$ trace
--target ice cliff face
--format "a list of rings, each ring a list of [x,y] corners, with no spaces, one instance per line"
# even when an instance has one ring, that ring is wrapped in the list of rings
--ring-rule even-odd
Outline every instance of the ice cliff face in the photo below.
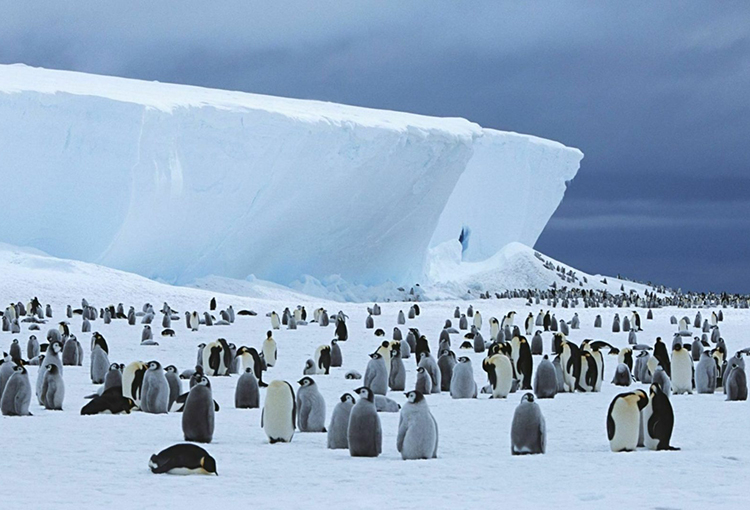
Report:
[[[564,195],[565,181],[575,176],[582,153],[558,144],[518,134],[488,130],[462,119],[442,119],[339,105],[16,66],[0,66],[0,173],[3,188],[1,241],[34,247],[57,256],[89,261],[178,283],[209,274],[240,278],[251,275],[285,284],[306,274],[321,278],[335,273],[354,283],[409,282],[422,276],[428,247],[456,237],[467,226],[464,253],[466,260],[486,259],[512,240],[532,245]]]

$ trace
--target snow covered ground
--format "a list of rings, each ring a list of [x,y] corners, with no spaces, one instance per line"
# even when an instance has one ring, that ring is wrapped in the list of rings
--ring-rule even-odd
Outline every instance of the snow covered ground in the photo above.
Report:
[[[489,400],[485,394],[474,400],[453,401],[448,394],[430,395],[427,400],[441,430],[438,460],[403,462],[395,447],[398,414],[380,413],[383,429],[383,454],[377,459],[350,458],[347,451],[326,449],[326,434],[297,433],[290,444],[269,445],[260,426],[260,410],[236,410],[232,402],[237,376],[212,378],[214,397],[220,405],[213,442],[205,448],[217,459],[219,477],[182,477],[150,474],[147,464],[150,455],[182,440],[180,414],[81,417],[79,413],[86,395],[95,390],[89,379],[89,334],[80,333],[81,317],[74,317],[71,328],[87,350],[83,367],[65,367],[66,397],[63,412],[45,411],[32,401],[32,417],[0,417],[0,439],[3,445],[2,501],[18,498],[36,508],[215,508],[219,507],[396,509],[401,508],[739,508],[747,505],[746,477],[750,475],[750,402],[725,402],[722,394],[672,397],[676,420],[672,444],[683,449],[677,452],[610,453],[604,421],[610,400],[624,389],[610,385],[616,358],[607,356],[605,382],[602,393],[565,394],[539,402],[547,422],[547,455],[511,457],[509,440],[511,416],[523,393],[514,393],[506,400]],[[0,251],[0,302],[4,304],[37,296],[54,307],[54,322],[64,319],[65,304],[79,304],[83,296],[95,307],[121,302],[139,308],[147,300],[159,308],[164,300],[177,310],[207,310],[210,297],[216,296],[220,307],[249,308],[258,312],[258,317],[239,317],[232,327],[202,327],[196,332],[187,331],[182,321],[175,324],[175,338],[161,338],[159,320],[152,324],[159,347],[139,346],[142,325],[128,326],[125,321],[95,322],[92,328],[107,337],[112,362],[156,359],[184,370],[194,365],[197,344],[222,337],[237,344],[259,347],[271,323],[265,313],[302,304],[310,311],[319,306],[349,314],[349,341],[341,343],[345,367],[332,369],[330,376],[314,376],[328,404],[328,417],[340,395],[360,385],[343,377],[350,368],[364,373],[368,357],[378,344],[371,330],[365,330],[366,305],[331,302],[278,288],[253,297],[234,296],[196,288],[173,287],[107,268],[10,251]],[[273,333],[279,345],[279,362],[263,378],[299,381],[306,358],[333,337],[333,329],[312,325]],[[444,320],[453,316],[453,308],[472,305],[483,314],[485,337],[488,319],[516,309],[519,319],[541,307],[526,307],[523,300],[451,300],[422,303],[422,315],[406,322],[427,334],[434,351]],[[612,316],[623,309],[555,309],[558,320],[579,313],[582,329],[570,331],[573,342],[595,337],[623,347],[628,333],[610,333]],[[748,346],[749,310],[726,309],[721,331],[731,352]],[[694,317],[695,310],[657,309],[638,341],[651,344],[657,335],[669,340],[677,327],[669,324],[670,315]],[[383,314],[374,321],[390,335],[399,310],[408,310],[407,303],[381,303]],[[471,356],[477,384],[485,384],[481,354],[457,350],[461,338],[453,337],[456,354]],[[17,337],[24,346],[29,335],[25,323],[21,334],[0,333],[3,350]],[[405,361],[408,389],[414,385],[414,357]],[[595,315],[602,314],[604,329],[593,329]],[[545,353],[550,351],[550,333],[544,333]],[[28,367],[33,383],[37,367]],[[388,396],[403,403],[400,392]]]

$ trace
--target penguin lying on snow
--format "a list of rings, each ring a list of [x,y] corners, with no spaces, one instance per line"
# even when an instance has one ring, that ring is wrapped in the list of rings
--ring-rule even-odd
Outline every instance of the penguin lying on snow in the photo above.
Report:
[[[164,473],[185,475],[190,474],[208,474],[218,475],[216,468],[216,460],[202,448],[196,445],[190,444],[177,444],[151,456],[149,463],[149,467],[153,473],[160,474]]]

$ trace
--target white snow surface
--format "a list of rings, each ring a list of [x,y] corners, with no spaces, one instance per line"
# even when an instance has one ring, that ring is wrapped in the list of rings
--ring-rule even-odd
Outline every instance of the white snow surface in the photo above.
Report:
[[[0,67],[0,173],[4,178],[2,242],[35,247],[56,256],[93,262],[177,284],[212,275],[240,279],[251,276],[284,284],[313,278],[321,281],[336,275],[354,285],[405,284],[422,278],[428,248],[458,237],[464,227],[470,230],[464,256],[472,262],[488,258],[512,240],[532,246],[564,195],[565,182],[574,177],[583,154],[579,150],[530,136],[490,130],[460,118],[439,118],[326,103],[11,65]]]
[[[260,410],[234,410],[233,397],[237,376],[212,378],[215,399],[220,403],[213,443],[204,447],[216,458],[220,477],[152,475],[147,466],[150,455],[182,440],[180,414],[81,417],[84,396],[96,390],[89,380],[89,334],[80,333],[81,321],[77,315],[70,326],[86,349],[84,367],[64,367],[66,394],[63,411],[45,411],[32,401],[32,417],[0,417],[0,439],[4,446],[2,483],[7,492],[28,498],[34,508],[79,509],[139,507],[168,509],[251,506],[266,509],[304,508],[309,509],[495,508],[499,505],[515,508],[740,508],[747,504],[746,477],[750,476],[750,437],[747,433],[750,402],[725,402],[723,394],[672,396],[676,422],[672,442],[680,452],[610,453],[604,421],[611,399],[625,389],[610,385],[616,359],[607,355],[605,381],[602,393],[560,394],[555,399],[538,401],[546,419],[548,437],[546,455],[515,457],[510,455],[510,423],[522,393],[514,393],[506,400],[453,400],[445,393],[426,397],[441,432],[438,459],[426,461],[402,461],[395,448],[398,414],[380,414],[383,430],[383,454],[376,459],[351,458],[347,451],[326,449],[326,434],[296,433],[291,444],[268,445],[260,425]],[[177,310],[207,310],[210,298],[215,295],[221,307],[252,308],[258,317],[238,317],[233,327],[204,327],[189,333],[180,320],[174,324],[175,338],[161,338],[158,319],[152,325],[159,347],[140,347],[141,324],[130,327],[122,319],[106,326],[98,319],[92,326],[107,338],[113,363],[156,359],[184,370],[194,364],[197,344],[223,337],[239,345],[260,346],[270,322],[265,313],[302,304],[310,311],[319,306],[348,313],[350,340],[341,344],[345,367],[332,369],[331,376],[314,376],[327,403],[328,419],[339,396],[358,387],[360,381],[344,380],[344,373],[351,368],[364,373],[368,357],[378,344],[371,330],[364,329],[366,312],[364,304],[338,303],[288,293],[285,289],[250,298],[166,285],[111,269],[6,249],[0,253],[0,302],[7,303],[36,297],[52,304],[55,315],[48,327],[63,319],[65,304],[79,305],[82,296],[96,307],[122,302],[139,308],[147,300],[158,309],[165,300]],[[274,331],[279,350],[279,363],[263,379],[299,380],[305,360],[333,337],[333,329],[312,324],[295,330]],[[622,347],[627,343],[627,333],[612,334],[609,327],[615,312],[622,316],[628,309],[577,309],[554,309],[558,319],[570,319],[575,311],[581,317],[581,329],[570,331],[573,342],[595,337]],[[464,311],[469,301],[422,302],[422,314],[406,325],[419,327],[436,349],[438,333],[457,305]],[[746,346],[750,312],[726,308],[720,328],[731,353]],[[655,309],[653,322],[644,320],[644,329],[638,341],[651,344],[657,335],[670,340],[676,328],[668,322],[671,315],[694,317],[695,310]],[[522,300],[478,300],[470,303],[483,314],[485,335],[488,319],[516,309],[519,321],[540,307],[526,307]],[[374,323],[391,334],[399,310],[407,311],[407,303],[381,303],[383,314]],[[485,384],[481,354],[459,350],[460,337],[453,336],[453,350],[472,359],[477,384]],[[24,346],[29,335],[25,323],[21,334],[0,333],[0,343],[5,348],[16,337]],[[414,357],[405,361],[408,389],[415,383]],[[596,314],[602,314],[604,329],[592,328]],[[551,335],[544,333],[544,349],[549,354]],[[403,404],[404,396],[393,392],[388,396]],[[28,367],[33,386],[38,367]]]

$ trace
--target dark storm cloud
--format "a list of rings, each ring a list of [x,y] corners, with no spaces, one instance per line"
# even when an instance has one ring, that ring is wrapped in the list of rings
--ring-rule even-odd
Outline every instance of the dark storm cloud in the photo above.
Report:
[[[14,2],[4,6],[0,18],[0,61],[306,98],[445,116],[462,116],[486,126],[535,134],[581,148],[587,155],[560,208],[536,247],[583,270],[624,274],[683,287],[750,292],[750,273],[745,269],[750,247],[750,31],[749,2],[274,2],[132,2]]]

